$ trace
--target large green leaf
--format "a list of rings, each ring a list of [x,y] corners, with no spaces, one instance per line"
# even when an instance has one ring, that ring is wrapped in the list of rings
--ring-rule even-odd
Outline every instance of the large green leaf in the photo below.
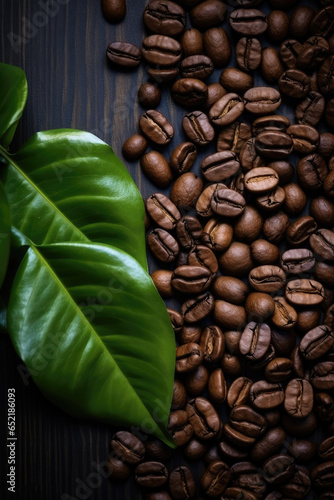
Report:
[[[108,145],[90,133],[68,129],[36,133],[14,156],[0,150],[10,164],[2,169],[2,177],[11,208],[13,224],[37,245],[66,242],[86,242],[90,241],[109,244],[121,249],[133,256],[147,270],[145,245],[144,206],[141,195],[125,167]]]
[[[0,287],[1,289],[6,272],[9,258],[10,244],[10,239],[11,221],[10,212],[6,195],[0,182]]]
[[[25,74],[22,69],[11,65],[0,63],[0,142],[6,149],[12,141],[19,120],[23,112],[27,97],[27,82]]]
[[[105,245],[72,243],[28,248],[15,278],[8,308],[8,329],[16,350],[28,367],[36,383],[48,398],[73,415],[92,417],[116,424],[139,426],[142,430],[151,431],[168,444],[173,445],[166,427],[172,397],[175,351],[175,342],[173,332],[166,309],[149,276],[132,257],[117,249]]]

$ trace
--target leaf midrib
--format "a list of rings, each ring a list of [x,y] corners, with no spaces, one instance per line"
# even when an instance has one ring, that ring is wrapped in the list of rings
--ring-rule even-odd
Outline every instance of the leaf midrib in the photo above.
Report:
[[[72,221],[66,217],[64,213],[59,210],[58,208],[39,188],[21,169],[10,154],[4,149],[2,145],[0,145],[0,153],[17,171],[38,193],[42,197],[69,225],[74,228],[74,233],[79,232],[86,241],[89,242],[91,241],[78,227],[74,225]]]

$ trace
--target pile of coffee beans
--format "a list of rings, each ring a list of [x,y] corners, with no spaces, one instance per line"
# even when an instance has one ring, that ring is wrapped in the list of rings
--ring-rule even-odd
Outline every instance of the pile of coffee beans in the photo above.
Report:
[[[138,90],[138,102],[146,111],[142,113],[136,133],[125,141],[122,152],[128,161],[139,161],[143,172],[157,189],[146,199],[148,242],[156,267],[151,277],[167,305],[177,342],[174,395],[168,428],[179,450],[175,452],[154,438],[118,431],[113,438],[109,462],[112,478],[125,481],[132,471],[147,500],[218,498],[222,500],[334,499],[334,134],[329,131],[334,128],[334,6],[331,0],[321,0],[318,4],[300,5],[294,0],[269,0],[269,6],[260,0],[231,0],[227,6],[220,0],[180,0],[176,2],[153,0],[144,7],[143,20],[147,33],[140,48],[126,42],[112,42],[106,52],[112,66],[133,69],[144,61],[149,79]],[[183,118],[178,125],[156,109],[165,96],[172,108],[183,108]],[[173,144],[176,126],[183,130],[184,142]],[[170,155],[166,153],[167,144],[173,145]]]

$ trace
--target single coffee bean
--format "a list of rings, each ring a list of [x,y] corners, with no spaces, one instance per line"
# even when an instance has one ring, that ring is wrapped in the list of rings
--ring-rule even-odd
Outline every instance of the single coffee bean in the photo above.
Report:
[[[280,47],[279,51],[279,55],[282,62],[288,69],[294,69],[296,66],[296,61],[298,56],[302,49],[302,45],[298,40],[290,39],[283,42]]]
[[[216,368],[211,374],[209,378],[208,385],[208,390],[210,398],[214,403],[218,404],[222,404],[226,400],[227,392],[227,386],[223,370],[220,368]]]
[[[130,43],[126,42],[114,42],[108,45],[106,54],[109,61],[113,66],[121,67],[127,69],[133,69],[139,66],[141,59],[141,54],[140,49],[136,46]]]
[[[322,156],[316,153],[304,157],[298,162],[297,169],[297,173],[301,186],[308,190],[319,190],[322,186],[328,174],[328,168],[325,161]]]
[[[125,431],[119,431],[112,437],[111,444],[112,448],[119,458],[124,462],[131,464],[136,464],[142,461],[144,457],[145,453],[145,446],[139,438],[129,432]]]
[[[284,330],[290,329],[296,324],[298,317],[297,313],[293,307],[282,297],[274,297],[274,311],[272,315],[271,320],[275,326]]]
[[[295,69],[289,69],[282,74],[278,82],[279,91],[288,97],[299,99],[304,98],[308,93],[310,89],[310,80],[308,76],[303,72],[299,70]]]
[[[242,195],[231,189],[227,188],[222,188],[216,190],[213,194],[211,201],[211,207],[214,212],[221,216],[230,217],[235,217],[241,214],[245,208],[246,202]]]
[[[187,107],[195,107],[203,105],[207,101],[208,89],[206,85],[203,81],[193,78],[181,78],[176,81],[173,85],[171,90],[173,98],[177,104]]]
[[[264,132],[272,131],[277,132],[285,132],[290,125],[290,121],[285,117],[281,115],[267,115],[269,116],[258,117],[252,124],[252,128],[253,136],[255,137]]]
[[[208,450],[208,445],[196,438],[192,438],[186,445],[183,450],[183,453],[186,459],[190,461],[196,461],[202,459],[206,454]]]
[[[250,437],[258,438],[260,436],[266,431],[267,426],[266,419],[252,408],[250,406],[243,405],[239,406],[235,406],[230,413],[229,418],[231,425],[238,431]]]
[[[284,159],[292,152],[293,146],[293,141],[291,137],[287,134],[283,132],[275,131],[264,131],[257,135],[255,139],[255,146],[259,154],[267,158],[275,160],[280,160]]]
[[[208,93],[207,98],[204,105],[205,109],[209,109],[221,98],[225,95],[226,95],[227,91],[217,82],[208,85]]]
[[[145,152],[147,148],[148,144],[146,138],[139,134],[134,134],[128,138],[124,143],[122,148],[122,152],[127,161],[135,161],[139,159]]]
[[[329,6],[319,11],[316,15],[312,20],[310,26],[310,30],[313,35],[322,36],[326,38],[330,36],[334,31],[334,24],[333,20],[334,10],[333,6]]]
[[[226,348],[229,352],[230,353],[236,354],[240,354],[239,345],[241,334],[243,332],[237,331],[229,331],[225,332],[225,342]]]
[[[228,390],[227,399],[227,405],[231,408],[242,405],[247,405],[250,400],[250,389],[253,382],[249,378],[243,377],[239,377],[232,382]]]
[[[219,0],[207,0],[202,2],[191,10],[190,15],[191,24],[195,27],[203,31],[213,27],[220,26],[226,17],[227,9],[226,5],[221,3]]]
[[[328,288],[333,288],[334,286],[334,265],[330,263],[317,261],[316,266],[314,273],[314,278],[320,282],[320,283]]]
[[[245,306],[248,315],[248,319],[258,322],[262,322],[266,318],[271,317],[273,313],[275,308],[275,304],[271,296],[265,293],[253,292],[248,295]]]
[[[160,85],[161,84],[169,84],[175,80],[179,75],[179,69],[177,68],[167,68],[159,67],[157,68],[147,68],[147,72],[148,74],[154,82]]]
[[[151,275],[151,277],[161,297],[166,298],[170,298],[174,295],[174,291],[171,285],[171,281],[172,271],[164,270],[155,270]]]
[[[193,324],[195,325],[184,325],[181,332],[180,333],[180,342],[183,344],[190,343],[188,342],[193,342],[198,343],[200,339],[201,333],[201,329],[199,325]]]
[[[280,94],[276,89],[269,87],[256,87],[248,90],[244,95],[244,102],[246,110],[254,114],[260,115],[267,114],[274,112],[280,106],[281,102],[281,98]]]
[[[204,462],[207,466],[208,465],[213,462],[221,459],[221,455],[220,457],[218,446],[217,446],[213,444],[209,449],[204,458]]]
[[[236,120],[242,113],[244,109],[244,104],[242,98],[238,95],[234,93],[228,93],[216,102],[212,107],[209,112],[209,116],[212,123],[218,126],[225,126],[230,124]]]
[[[271,382],[283,382],[291,376],[293,363],[290,359],[286,358],[276,358],[267,364],[265,370],[265,375],[267,379]]]
[[[153,462],[144,462],[136,467],[135,472],[135,480],[137,484],[143,487],[150,488],[156,488],[162,486],[167,483],[168,477],[168,471],[166,467],[163,463],[157,462],[151,461]]]
[[[266,484],[262,476],[255,465],[250,462],[241,462],[241,463],[232,464],[231,468],[233,485],[243,490],[249,491],[259,496],[263,496],[265,492],[266,488]]]
[[[276,49],[272,47],[268,47],[262,50],[262,57],[260,70],[264,80],[268,83],[272,84],[276,83],[284,72],[284,68],[280,60],[278,53]]]
[[[314,252],[322,259],[330,262],[334,262],[334,232],[330,230],[326,229],[320,229],[311,235],[310,240],[310,245]]]
[[[319,135],[318,153],[324,157],[327,158],[332,157],[334,153],[334,134],[327,132],[321,132]]]
[[[174,129],[165,116],[159,112],[155,110],[149,110],[141,116],[139,123],[141,129],[144,134],[145,135],[156,144],[163,145],[168,144],[174,136]]]
[[[199,243],[202,237],[203,231],[200,222],[195,217],[187,215],[181,218],[176,225],[176,231],[178,240],[182,247],[188,250]]]
[[[292,245],[299,245],[306,242],[309,238],[312,233],[317,229],[317,225],[313,218],[309,216],[302,216],[297,219],[292,223],[290,225],[287,230],[286,234],[286,238],[288,242]]]
[[[223,357],[221,365],[224,373],[230,376],[235,377],[239,376],[242,370],[240,359],[236,356],[232,354],[228,353],[225,353]]]
[[[146,82],[141,85],[138,91],[138,101],[142,107],[147,108],[153,108],[157,107],[161,100],[161,92],[157,85],[149,82]]]
[[[198,245],[193,247],[189,254],[188,259],[188,264],[192,266],[203,266],[209,269],[214,276],[218,270],[218,263],[217,259],[215,255],[210,248],[203,245]]]
[[[280,184],[285,184],[289,182],[290,182],[294,175],[294,167],[289,162],[285,161],[274,161],[276,162],[271,162],[266,165],[270,168],[271,168],[276,171],[279,177]]]
[[[295,111],[296,121],[301,124],[307,124],[316,127],[321,119],[323,115],[325,108],[325,99],[321,94],[317,92],[311,91],[305,98],[304,100],[299,103],[296,107]]]
[[[233,461],[233,462],[242,460],[247,458],[248,454],[247,448],[245,449],[239,448],[228,442],[224,440],[225,441],[220,441],[219,445],[219,451],[221,456],[225,459],[229,461]]]
[[[285,285],[286,281],[286,277],[284,271],[280,267],[271,265],[265,265],[254,268],[249,274],[248,279],[250,284],[255,290],[268,293],[275,292],[279,290]]]
[[[261,156],[258,153],[255,146],[255,138],[251,138],[244,143],[241,150],[239,154],[239,159],[241,163],[243,170],[247,172],[252,169],[257,168],[264,167],[266,164],[265,159]],[[244,182],[244,177],[243,180]]]
[[[221,188],[226,187],[226,185],[222,183],[216,183],[212,184],[205,188],[199,197],[196,204],[196,210],[198,214],[202,217],[213,217],[214,213],[211,207],[211,199],[215,191]]]
[[[206,54],[212,61],[216,67],[221,67],[227,65],[231,58],[231,45],[228,34],[223,28],[219,27],[214,27],[205,31],[203,39],[204,45],[204,49]]]
[[[298,305],[316,305],[322,302],[324,294],[324,289],[322,285],[318,282],[314,280],[302,279],[297,279],[289,282],[286,287],[285,291],[285,295],[288,300],[293,304]]]
[[[289,24],[289,30],[292,37],[303,40],[308,36],[311,22],[315,15],[314,11],[311,7],[304,5],[296,7],[292,13]]]
[[[318,453],[320,457],[323,461],[332,460],[334,459],[334,436],[332,436],[322,441],[318,448]]]
[[[194,430],[195,435],[201,439],[206,440],[214,438],[218,433],[221,426],[221,422],[218,414],[215,409],[208,400],[204,398],[198,397],[188,402],[186,409],[189,420]]]
[[[268,26],[267,19],[266,15],[262,12],[256,9],[236,9],[232,11],[229,17],[229,23],[232,29],[238,33],[247,36],[257,36],[262,34],[266,31]]]
[[[167,428],[174,442],[178,446],[182,446],[186,444],[191,438],[194,432],[192,426],[189,422],[187,412],[183,410],[178,410],[170,412],[169,419]]]
[[[319,358],[331,350],[334,344],[334,333],[332,329],[325,325],[321,325],[314,328],[305,334],[301,341],[299,346],[301,354],[308,360],[313,360]]]
[[[220,220],[213,218],[205,225],[203,232],[203,243],[215,252],[222,252],[228,248],[232,241],[233,235],[233,230],[231,225],[226,223],[220,222]]]
[[[197,150],[194,144],[189,142],[185,142],[178,145],[174,150],[171,155],[170,160],[170,165],[173,171],[178,174],[183,174],[190,170],[194,163],[196,159],[197,155]]]
[[[270,343],[271,337],[271,330],[269,326],[265,323],[259,324],[255,322],[250,322],[246,327],[243,332],[240,339],[239,345],[240,353],[250,359],[257,360],[263,357],[268,349]]]
[[[183,128],[186,134],[192,142],[200,146],[204,146],[213,141],[215,134],[215,132],[206,114],[200,111],[194,111],[184,116],[182,123]]]
[[[179,334],[183,327],[183,318],[181,314],[177,311],[175,309],[167,308],[167,311],[170,317],[170,320],[175,334]]]
[[[284,407],[288,414],[292,415],[296,418],[303,418],[309,415],[312,410],[313,406],[313,390],[311,384],[305,379],[292,379],[288,384],[285,391]]]
[[[212,325],[205,328],[201,336],[200,345],[204,353],[204,360],[207,362],[214,363],[219,361],[223,356],[225,348],[225,341],[224,336],[222,331],[217,325]]]
[[[177,347],[176,352],[176,371],[179,373],[183,373],[195,370],[202,362],[204,358],[204,354],[201,348],[198,344],[194,343],[188,343]]]
[[[270,191],[276,187],[279,181],[278,175],[273,169],[266,167],[253,168],[253,169],[246,173],[244,181],[246,189],[253,193],[264,193],[262,192]]]
[[[236,68],[226,68],[221,73],[219,81],[222,86],[229,92],[234,92],[242,96],[248,89],[252,88],[254,84],[254,80],[252,76]]]
[[[250,249],[251,247],[251,254],[252,258],[256,263],[265,265],[266,264],[276,264],[280,256],[279,248],[266,240],[262,239],[258,239],[252,243]]]
[[[179,246],[177,242],[173,236],[169,233],[163,229],[158,228],[151,231],[148,236],[147,241],[150,249],[157,259],[163,262],[171,262],[175,260],[179,252]]]
[[[271,383],[264,380],[260,380],[252,384],[250,391],[250,397],[252,405],[257,409],[269,409],[274,408],[278,406],[283,403],[284,399],[284,390],[282,385],[278,383]]]
[[[184,466],[180,466],[172,470],[169,477],[169,488],[173,498],[177,500],[187,500],[193,498],[195,494],[196,489],[195,482],[193,475],[191,471],[188,467]]]
[[[240,241],[248,242],[252,242],[257,239],[261,232],[263,224],[263,219],[259,212],[255,208],[250,205],[246,205],[244,210],[237,220],[234,226],[234,234],[236,238]]]
[[[179,292],[192,294],[195,293],[200,293],[206,290],[210,286],[212,278],[211,272],[207,269],[203,267],[196,267],[187,265],[178,267],[174,271],[172,277],[172,286]]]
[[[287,14],[281,10],[271,10],[267,18],[268,24],[267,36],[271,42],[277,44],[282,42],[288,37],[289,27],[289,18]]]
[[[246,322],[246,312],[244,307],[239,306],[226,301],[220,300],[215,301],[214,314],[214,318],[222,328],[227,329],[237,329],[244,326]]]
[[[147,63],[155,67],[167,67],[176,66],[181,58],[182,51],[180,43],[176,40],[168,36],[158,34],[154,34],[143,39],[142,46],[142,55]]]
[[[285,199],[284,202],[284,208],[287,213],[291,215],[299,215],[304,209],[307,203],[307,199],[306,195],[299,185],[295,183],[291,183],[284,186]]]
[[[232,189],[234,190],[243,196],[244,196],[245,191],[244,184],[244,176],[243,172],[241,172],[233,177],[232,178],[230,184],[230,189]]]
[[[221,152],[215,153],[205,158],[204,159],[201,164],[201,168],[204,178],[209,181],[213,182],[217,182],[225,180],[229,178],[237,173],[240,167],[240,163],[236,155],[233,151],[225,151]]]
[[[210,463],[209,465],[202,475],[200,482],[201,487],[207,496],[212,497],[216,497],[222,494],[230,480],[232,475],[229,466],[225,463],[219,460]]]
[[[280,451],[286,439],[286,432],[280,427],[275,427],[268,430],[255,444],[252,449],[250,454],[250,458],[256,462],[261,462],[267,459]]]
[[[312,469],[311,473],[311,477],[314,487],[317,489],[326,490],[324,489],[332,490],[334,486],[334,461],[327,461],[318,465]]]
[[[311,461],[314,457],[316,453],[316,446],[313,442],[306,440],[293,440],[288,449],[288,451],[295,459],[297,463],[302,463]]]
[[[186,405],[187,399],[187,394],[185,386],[180,380],[174,378],[172,406],[171,404],[172,411],[173,410],[178,410],[182,408]],[[158,459],[157,457],[154,452],[154,459]],[[151,459],[152,458],[152,454],[150,454]],[[146,446],[146,452],[147,450],[147,444]],[[162,460],[163,460],[163,458],[159,458]]]
[[[182,308],[182,312],[184,319],[187,323],[195,323],[208,316],[212,311],[214,307],[214,299],[210,292],[206,292],[206,293],[199,295],[195,298],[190,299],[183,303]]]
[[[191,28],[185,30],[181,38],[180,44],[181,42],[183,56],[186,57],[193,55],[197,55],[202,54],[203,50],[203,38],[201,33],[195,28]]]
[[[186,13],[182,7],[173,2],[169,1],[154,0],[149,3],[144,10],[143,19],[145,26],[152,32],[162,35],[167,35],[173,37],[180,35],[184,31],[186,23]]]
[[[309,125],[298,124],[290,126],[287,130],[287,134],[291,136],[293,142],[293,146],[294,150],[303,155],[309,154],[315,151],[318,145],[319,141],[319,134],[317,130]]]
[[[246,71],[252,71],[256,70],[259,66],[261,62],[262,53],[261,44],[257,38],[251,38],[243,37],[236,43],[236,59],[239,66],[241,70]]]
[[[164,229],[169,230],[174,229],[181,216],[180,212],[174,204],[168,197],[161,193],[155,193],[149,197],[146,201],[146,208],[150,216],[158,225]]]
[[[253,266],[253,262],[251,256],[250,247],[243,243],[237,242],[233,242],[227,250],[220,256],[219,261],[220,266],[223,273],[231,275],[237,277],[244,276],[249,273]]]
[[[254,444],[255,440],[255,438],[247,436],[244,434],[238,431],[233,427],[227,423],[224,425],[223,432],[224,438],[229,442],[235,446],[243,448],[250,447]]]
[[[325,60],[319,69],[318,74],[317,81],[320,91],[324,96],[329,98],[334,96],[334,56],[332,55]]]
[[[295,468],[294,458],[288,455],[275,455],[266,461],[263,466],[263,472],[266,482],[272,485],[277,485],[286,483],[293,476]]]
[[[278,244],[284,237],[286,231],[289,225],[289,217],[283,212],[279,212],[271,216],[266,219],[264,223],[263,229],[264,235],[271,243]]]
[[[123,460],[119,460],[118,458],[112,456],[108,458],[106,463],[106,467],[108,471],[108,476],[112,481],[119,482],[124,482],[130,477],[131,473],[131,469]]]
[[[316,327],[320,323],[321,309],[318,307],[307,309],[303,309],[298,312],[298,317],[296,326],[298,331],[302,334],[304,334]]]
[[[170,195],[172,201],[179,207],[183,208],[188,209],[195,205],[197,200],[200,195],[202,191],[203,185],[201,178],[197,176],[192,172],[186,172],[177,178],[172,187]]]
[[[259,497],[255,494],[254,494],[247,490],[237,487],[229,487],[224,491],[224,495],[222,498],[230,500],[237,500],[241,498],[245,500],[255,500]]]
[[[117,23],[121,22],[124,18],[126,14],[126,0],[101,0],[101,5],[103,14],[106,20],[112,23]]]
[[[273,191],[261,195],[256,198],[256,203],[259,208],[267,212],[276,212],[280,208],[281,208],[285,200],[285,192],[283,188],[278,185]]]
[[[319,225],[326,227],[332,227],[334,223],[334,203],[330,201],[324,196],[317,196],[311,201],[309,210],[311,215]]]
[[[228,301],[234,304],[238,305],[242,305],[245,301],[247,297],[248,293],[248,288],[246,284],[242,281],[234,277],[226,276],[220,276],[216,278],[213,284],[213,292],[216,297],[222,300]]]
[[[312,369],[310,375],[310,381],[315,388],[319,390],[332,390],[334,387],[334,362],[330,361],[324,361],[315,365]]]
[[[318,66],[321,65],[329,54],[329,47],[328,43],[325,39],[321,37],[313,36],[306,40],[297,58],[296,63],[297,68],[309,73],[317,69]]]
[[[214,64],[212,60],[208,56],[202,55],[194,55],[186,58],[182,60],[180,67],[181,74],[183,78],[189,78],[203,80],[209,77],[213,73],[214,69]]]

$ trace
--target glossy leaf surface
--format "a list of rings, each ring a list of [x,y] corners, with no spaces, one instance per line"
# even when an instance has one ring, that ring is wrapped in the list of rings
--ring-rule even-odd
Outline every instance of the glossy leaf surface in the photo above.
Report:
[[[175,339],[166,309],[149,276],[132,257],[117,249],[106,245],[70,243],[28,249],[15,278],[8,307],[8,330],[17,352],[29,369],[36,383],[47,397],[72,415],[91,417],[115,424],[137,426],[144,430],[154,430],[155,435],[167,443],[173,444],[166,428],[172,398],[175,356]]]

